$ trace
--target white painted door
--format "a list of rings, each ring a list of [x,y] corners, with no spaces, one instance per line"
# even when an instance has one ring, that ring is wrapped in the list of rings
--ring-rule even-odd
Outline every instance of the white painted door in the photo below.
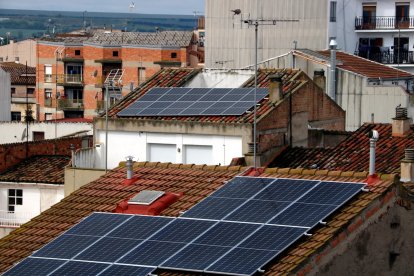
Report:
[[[185,148],[185,159],[184,159],[186,164],[206,164],[210,165],[212,164],[213,156],[213,148],[212,146],[192,145],[186,145]]]
[[[174,144],[148,144],[149,150],[149,161],[154,162],[169,162],[176,163],[176,145]]]

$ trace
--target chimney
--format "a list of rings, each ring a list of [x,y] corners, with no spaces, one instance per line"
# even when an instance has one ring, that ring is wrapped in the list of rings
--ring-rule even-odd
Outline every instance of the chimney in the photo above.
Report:
[[[369,170],[369,176],[374,176],[376,172],[375,173],[376,154],[376,142],[377,142],[379,138],[379,133],[375,130],[373,130],[369,132],[370,144],[370,151]]]
[[[132,156],[127,156],[126,159],[127,176],[127,180],[131,180],[133,177],[133,164],[134,160],[133,162],[134,157]]]
[[[314,71],[314,75],[313,80],[315,84],[319,87],[325,92],[326,90],[326,78],[324,74],[324,70],[322,69],[320,70],[316,70]]]
[[[401,182],[414,182],[414,149],[412,148],[410,149],[405,149],[405,156],[401,163],[401,179],[400,177]]]
[[[406,135],[410,132],[410,126],[412,122],[411,118],[408,118],[407,113],[407,108],[402,108],[398,106],[396,109],[396,116],[393,120],[392,125],[392,136],[395,137],[403,137]]]
[[[283,97],[283,89],[282,78],[283,74],[276,73],[278,74],[271,75],[268,77],[270,81],[269,88],[269,96],[270,100],[272,103],[276,103],[282,99]]]
[[[335,102],[336,100],[336,55],[337,43],[335,39],[332,39],[330,42],[329,47],[330,45],[330,55],[331,59],[329,79],[329,89],[328,94]]]

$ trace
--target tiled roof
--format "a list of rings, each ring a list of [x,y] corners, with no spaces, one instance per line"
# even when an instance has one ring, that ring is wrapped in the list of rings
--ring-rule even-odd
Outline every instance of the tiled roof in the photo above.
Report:
[[[70,158],[66,156],[35,156],[25,160],[17,165],[0,174],[0,181],[11,182],[41,183],[50,184],[64,184],[64,167],[68,165]]]
[[[399,78],[414,78],[414,75],[411,74],[405,71],[394,68],[360,57],[346,53],[342,51],[337,51],[336,55],[337,55],[338,64],[337,67],[341,69],[365,76],[365,77],[370,78],[392,79]],[[329,63],[330,54],[329,50],[315,52],[310,50],[304,49],[302,50],[296,50],[293,52],[301,55],[301,53],[306,56],[318,59],[323,61]]]
[[[176,116],[142,117],[133,117],[137,120],[143,120],[147,119],[167,121],[176,120],[190,122],[203,122],[226,123],[252,123],[254,119],[254,114],[245,112],[243,115],[237,116],[223,116],[219,115],[215,116]],[[301,71],[292,69],[260,69],[258,75],[258,87],[269,87],[269,76],[278,73],[282,75],[283,88],[284,94],[293,91],[307,81],[298,77],[301,73]],[[157,80],[166,76],[168,78],[170,74],[177,80],[161,85],[151,80],[135,91],[128,95],[126,99],[109,111],[110,116],[116,117],[116,113],[127,107],[138,99],[142,95],[151,88],[159,86],[160,87],[168,87],[167,85],[172,84],[169,86],[182,86],[187,80],[182,80],[178,84],[178,78],[175,73],[175,70],[184,70],[182,69],[166,69],[159,72],[160,76],[156,75],[153,77]],[[261,115],[267,114],[268,111],[275,108],[274,104],[271,103],[267,97],[260,102],[260,105],[257,109],[257,119],[259,120]],[[254,77],[252,77],[242,86],[247,87],[254,87]],[[194,77],[199,71],[194,70],[190,77]]]
[[[22,64],[13,62],[2,62],[1,61],[0,66],[4,71],[10,73],[11,80],[11,84],[14,85],[23,85],[27,84],[32,86],[36,84],[36,68],[34,67],[27,66],[27,72],[28,76],[26,78],[26,66]]]
[[[414,125],[411,126],[411,132],[404,137],[392,137],[392,124],[372,124],[366,123],[334,148],[325,150],[319,149],[302,149],[298,148],[292,149],[287,149],[272,162],[268,167],[296,167],[309,168],[313,166],[323,169],[349,171],[355,170],[364,171],[369,171],[369,141],[368,134],[370,130],[378,130],[380,137],[376,145],[376,171],[383,173],[399,173],[401,161],[404,157],[404,152],[406,148],[414,148]]]
[[[162,163],[144,163],[135,164],[134,171],[138,178],[137,182],[129,186],[122,184],[125,174],[125,168],[121,167],[115,169],[95,181],[84,186],[49,209],[0,240],[0,273],[6,270],[15,263],[21,260],[53,239],[93,212],[112,212],[120,202],[133,196],[142,190],[155,190],[179,193],[184,193],[183,197],[163,211],[160,215],[171,216],[177,216],[222,186],[224,182],[245,171],[243,167],[198,166],[190,165],[178,165]],[[312,237],[305,239],[290,249],[266,268],[266,274],[273,275],[286,274],[294,269],[310,255],[330,241],[355,217],[374,200],[383,195],[391,188],[394,180],[394,175],[382,175],[378,183],[368,192],[360,194],[333,215],[326,225],[316,229]],[[366,173],[345,173],[311,170],[283,169],[267,169],[259,176],[266,177],[295,178],[355,182],[362,182],[367,175]],[[182,273],[176,273],[165,271],[160,271],[159,275],[182,275]]]
[[[102,33],[98,33],[84,42],[86,44],[96,44],[108,46],[125,45],[155,46],[182,47],[188,47],[190,43],[193,36],[193,31],[162,31],[160,32],[122,32]]]

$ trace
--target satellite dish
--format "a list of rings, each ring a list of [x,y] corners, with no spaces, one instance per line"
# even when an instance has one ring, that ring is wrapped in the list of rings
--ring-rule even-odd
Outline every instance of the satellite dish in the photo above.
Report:
[[[98,71],[96,69],[93,73],[93,77],[97,77]]]
[[[129,6],[129,11],[132,12],[135,8],[135,2],[131,2],[131,4]]]

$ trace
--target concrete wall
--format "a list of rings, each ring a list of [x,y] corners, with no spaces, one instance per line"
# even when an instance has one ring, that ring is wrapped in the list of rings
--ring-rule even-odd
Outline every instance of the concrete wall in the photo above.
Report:
[[[87,169],[67,167],[65,169],[65,174],[64,195],[65,197],[69,195],[84,185],[89,183],[97,179],[101,176],[105,174],[105,170],[91,169]]]
[[[48,121],[46,122],[35,122],[29,124],[29,135],[28,140],[33,142],[33,132],[44,132],[45,139],[54,139],[55,137],[59,138],[64,136],[71,135],[75,134],[79,132],[83,132],[82,135],[92,135],[92,130],[93,128],[92,123],[56,123],[56,124],[52,121]],[[7,131],[0,132],[0,144],[22,142],[26,142],[26,123],[20,122],[0,122],[0,129],[7,129]]]
[[[254,27],[241,23],[241,15],[232,16],[231,10],[241,9],[243,19],[298,19],[300,22],[278,22],[274,25],[259,27],[258,38],[258,60],[260,61],[283,54],[294,47],[292,42],[297,40],[299,48],[322,49],[326,48],[328,44],[329,5],[327,0],[293,0],[289,1],[281,0],[206,0],[205,6],[206,20],[206,56],[205,63],[207,68],[221,68],[216,62],[226,62],[227,68],[240,68],[254,64],[255,35]]]
[[[36,41],[34,40],[28,39],[23,41],[17,42],[12,41],[7,45],[0,46],[0,58],[3,58],[4,62],[8,61],[10,62],[14,62],[16,57],[18,57],[21,64],[25,64],[27,60],[27,65],[32,67],[36,66]]]
[[[0,121],[10,121],[11,119],[11,109],[10,105],[11,101],[11,94],[10,85],[11,81],[10,78],[10,74],[6,72],[0,68]]]

